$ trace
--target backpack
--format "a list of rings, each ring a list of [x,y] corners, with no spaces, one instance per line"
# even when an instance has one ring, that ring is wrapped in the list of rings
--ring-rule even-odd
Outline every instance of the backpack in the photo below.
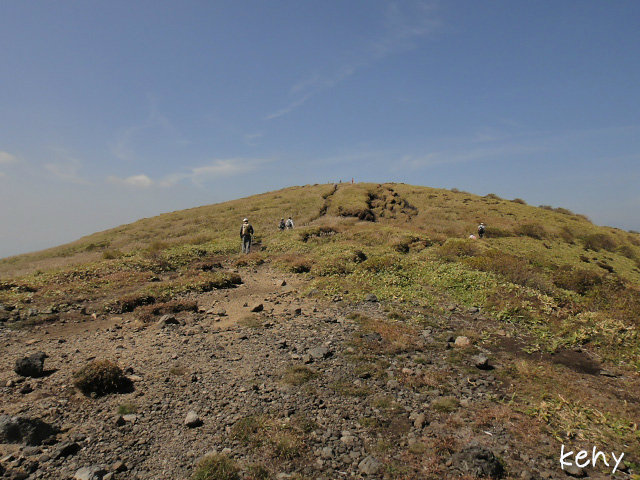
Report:
[[[241,231],[241,235],[244,236],[248,235],[250,231],[250,224],[243,224],[242,227]]]
[[[478,232],[480,233],[484,233],[485,231],[485,227],[483,225],[479,225],[478,228]]]

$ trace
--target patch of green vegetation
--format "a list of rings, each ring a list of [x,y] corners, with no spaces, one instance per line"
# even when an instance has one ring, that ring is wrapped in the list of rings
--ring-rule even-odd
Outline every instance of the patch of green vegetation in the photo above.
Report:
[[[459,406],[459,401],[453,396],[446,396],[442,397],[435,398],[431,403],[431,408],[439,412],[444,412],[449,413],[455,411]]]
[[[235,461],[225,455],[219,454],[214,454],[206,457],[200,462],[192,476],[192,480],[240,480],[240,469]]]
[[[136,413],[138,409],[138,407],[136,404],[129,402],[122,404],[118,406],[117,413],[121,415],[124,415]]]
[[[308,367],[304,365],[293,365],[286,369],[282,377],[283,382],[292,385],[298,386],[302,385],[306,383],[317,376],[317,373]]]

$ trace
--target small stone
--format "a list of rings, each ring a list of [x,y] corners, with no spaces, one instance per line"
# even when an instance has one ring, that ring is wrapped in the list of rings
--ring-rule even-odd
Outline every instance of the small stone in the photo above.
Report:
[[[377,473],[381,469],[382,463],[373,456],[367,456],[358,464],[358,468],[360,472],[366,475],[373,475]]]
[[[333,451],[331,447],[327,446],[326,446],[322,448],[320,452],[320,457],[324,459],[329,459],[333,458]]]
[[[572,464],[564,467],[564,471],[567,475],[578,478],[582,478],[586,476],[586,473],[584,469],[579,467],[574,464]]]
[[[255,312],[256,313],[260,312],[264,310],[264,305],[261,303],[260,303],[251,308],[251,312]]]
[[[168,314],[161,316],[157,323],[158,325],[162,327],[170,325],[178,325],[179,321],[173,316]]]
[[[378,299],[376,295],[371,293],[370,293],[365,296],[365,302],[369,302],[374,303],[378,302]]]
[[[122,461],[116,461],[112,466],[112,470],[116,472],[122,472],[127,471],[127,467],[125,463]]]
[[[426,422],[426,417],[424,413],[420,413],[418,414],[417,414],[414,420],[414,427],[418,429],[422,429]]]
[[[84,467],[77,470],[73,478],[75,480],[102,480],[107,473],[105,469],[100,466],[90,466],[88,467]]]
[[[489,359],[484,355],[479,355],[473,356],[471,360],[473,365],[477,368],[483,370],[490,370],[494,368],[489,362]]]
[[[282,280],[281,284],[279,285],[283,287],[287,285],[287,284],[286,280]]]
[[[27,394],[33,392],[33,389],[30,383],[24,383],[22,387],[20,388],[19,393],[23,394]]]
[[[81,448],[79,444],[75,442],[64,442],[58,446],[54,454],[54,458],[58,459],[61,458],[76,454]]]
[[[451,457],[452,465],[468,475],[479,477],[501,478],[504,473],[503,466],[491,451],[486,448],[481,446],[473,445],[465,448]]]
[[[471,343],[467,336],[459,336],[455,339],[454,343],[456,347],[466,347],[470,346]]]
[[[200,419],[195,411],[189,411],[185,419],[184,423],[187,427],[192,428],[198,427],[202,425],[202,420]]]
[[[332,355],[333,352],[328,349],[327,347],[321,346],[320,347],[316,347],[309,350],[308,353],[314,360],[320,360],[328,358]]]

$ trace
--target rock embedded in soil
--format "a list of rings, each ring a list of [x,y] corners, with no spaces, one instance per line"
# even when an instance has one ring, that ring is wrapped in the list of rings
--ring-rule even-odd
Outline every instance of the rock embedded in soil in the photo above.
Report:
[[[457,347],[466,347],[470,346],[471,343],[467,336],[458,336],[455,340],[454,345]]]
[[[18,359],[16,362],[14,370],[18,375],[25,377],[40,377],[44,375],[44,361],[48,356],[43,352],[39,352],[32,355]]]
[[[36,418],[21,417],[17,416],[11,417],[3,414],[0,418],[0,443],[23,443],[27,445],[39,445],[56,433],[56,429],[48,423]]]
[[[360,472],[366,475],[374,475],[380,471],[382,464],[379,460],[372,456],[367,456],[358,464],[358,468]]]
[[[483,478],[489,477],[494,478],[501,478],[504,473],[502,465],[496,456],[491,451],[484,447],[476,445],[472,445],[465,448],[459,452],[455,453],[452,458],[452,465],[465,474]]]
[[[201,426],[203,422],[202,421],[199,417],[195,411],[189,411],[184,421],[185,426],[189,427],[190,428],[195,428]]]
[[[93,465],[95,466],[83,467],[77,470],[73,478],[75,480],[102,480],[107,473],[103,467]]]
[[[263,311],[264,309],[264,305],[261,303],[260,303],[251,308],[251,312],[257,313]]]
[[[481,370],[491,370],[494,368],[490,363],[488,358],[484,355],[480,354],[481,355],[476,355],[471,358],[471,361],[473,365],[477,368]]]

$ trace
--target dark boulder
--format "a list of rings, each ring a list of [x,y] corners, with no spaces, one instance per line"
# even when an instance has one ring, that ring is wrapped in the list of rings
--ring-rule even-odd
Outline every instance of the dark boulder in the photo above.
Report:
[[[0,443],[23,443],[29,445],[39,445],[57,432],[56,428],[38,418],[32,418],[3,415],[0,418]]]
[[[44,367],[44,360],[48,357],[44,352],[39,352],[32,355],[18,359],[16,362],[14,370],[18,374],[25,377],[40,377],[45,374]]]

